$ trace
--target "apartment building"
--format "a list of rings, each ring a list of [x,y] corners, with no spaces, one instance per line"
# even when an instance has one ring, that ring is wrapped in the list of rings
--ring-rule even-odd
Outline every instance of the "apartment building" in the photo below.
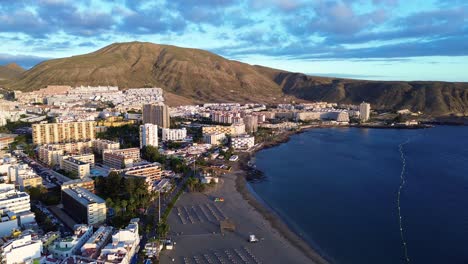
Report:
[[[113,150],[120,149],[120,143],[118,142],[108,140],[98,139],[91,142],[94,150],[100,154],[105,150]]]
[[[170,119],[169,110],[168,106],[162,103],[158,103],[160,104],[147,104],[143,105],[143,116],[142,116],[144,125],[145,124],[149,123],[151,124],[155,124],[162,128],[169,128],[170,126]]]
[[[187,136],[187,132],[186,128],[179,129],[175,129],[163,128],[162,131],[162,141],[175,141],[184,140]]]
[[[93,227],[85,225],[80,224],[75,226],[74,234],[71,236],[55,240],[54,243],[49,246],[48,250],[55,258],[64,259],[71,256],[79,253],[81,248],[88,239],[92,236],[93,232]]]
[[[76,174],[79,178],[82,178],[90,176],[90,164],[74,158],[72,157],[68,157],[61,160],[61,167],[64,171]]]
[[[140,154],[140,150],[137,148],[127,148],[129,149],[109,150],[105,150],[103,153],[103,164],[109,167],[119,169],[130,167],[134,164],[141,161]]]
[[[157,147],[158,145],[158,126],[154,124],[148,123],[146,124],[140,125],[139,129],[140,135],[140,148],[142,148],[145,146],[150,146]]]
[[[49,145],[45,145],[38,148],[38,157],[41,162],[50,166],[60,165],[61,158],[64,154],[64,150],[62,149],[58,149],[54,147]]]
[[[32,133],[33,143],[39,145],[48,144],[65,143],[94,140],[95,138],[95,131],[96,121],[85,121],[83,122],[57,123],[35,124],[32,125]]]
[[[42,186],[42,178],[39,176],[35,174],[19,174],[17,178],[16,184],[18,185],[19,189],[19,190],[23,191],[27,189],[27,188],[36,187]]]
[[[0,150],[7,149],[8,149],[9,145],[10,144],[14,142],[14,139],[16,135],[8,134],[0,134]]]
[[[30,212],[30,196],[26,192],[16,191],[14,184],[0,184],[0,209],[7,210],[11,211],[11,212],[15,213]]]
[[[232,137],[231,140],[231,147],[233,147],[235,149],[248,149],[254,146],[255,144],[255,140],[254,136],[246,135],[239,135],[241,136]]]
[[[236,126],[232,126],[232,125],[230,126],[206,126],[202,127],[202,132],[203,134],[218,133],[222,133],[228,135],[236,135],[237,131],[242,129]]]
[[[101,251],[101,253],[98,259],[98,262],[112,263],[127,264],[131,263],[132,258],[136,253],[136,249],[140,241],[138,230],[138,223],[140,219],[136,218],[131,220],[129,224],[125,229],[121,229],[112,236],[112,242],[105,246]]]
[[[93,142],[94,141],[91,140],[87,141],[79,142],[63,143],[53,144],[49,144],[42,146],[51,149],[62,150],[66,153],[72,153],[77,154],[82,153],[91,152],[93,146]]]
[[[2,263],[8,264],[25,263],[32,263],[36,260],[39,260],[41,257],[41,253],[43,248],[41,240],[33,240],[31,234],[25,233],[19,237],[10,240],[1,246],[1,255]]]
[[[218,145],[222,143],[222,142],[226,137],[224,133],[218,133],[214,132],[216,133],[209,133],[203,134],[203,139],[205,143],[214,145]]]
[[[107,209],[105,202],[102,198],[81,187],[71,187],[69,188],[62,189],[62,203],[65,210],[79,223],[84,223],[95,226],[104,223],[106,219]]]
[[[157,163],[152,163],[152,164],[134,167],[124,170],[124,173],[125,177],[130,177],[141,178],[145,179],[145,180],[148,185],[148,189],[152,191],[153,183],[156,181],[160,180],[162,176],[162,171],[161,164]]]
[[[86,258],[96,259],[100,254],[101,250],[110,240],[112,236],[113,228],[114,227],[108,226],[100,226],[96,231],[86,242],[81,248],[81,256],[85,257]]]

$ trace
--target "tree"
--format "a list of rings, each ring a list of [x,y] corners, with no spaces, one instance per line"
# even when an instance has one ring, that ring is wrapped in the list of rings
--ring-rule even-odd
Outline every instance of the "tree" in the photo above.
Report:
[[[162,222],[158,224],[157,229],[158,236],[161,238],[164,237],[166,237],[169,232],[169,226],[166,222]]]

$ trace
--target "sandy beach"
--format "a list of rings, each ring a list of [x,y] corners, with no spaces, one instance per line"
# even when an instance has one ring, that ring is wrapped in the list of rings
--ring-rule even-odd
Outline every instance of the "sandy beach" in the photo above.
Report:
[[[247,172],[241,169],[241,164],[248,159],[250,155],[242,155],[242,162],[234,164],[232,173],[222,176],[221,181],[212,189],[204,193],[183,193],[169,217],[169,221],[171,228],[169,236],[176,242],[174,249],[164,251],[161,257],[161,263],[314,263],[319,264],[328,263],[304,241],[293,232],[289,228],[277,215],[257,200],[248,188],[245,177]],[[219,222],[227,218],[234,223],[236,228],[234,232],[226,231],[222,235]],[[249,234],[253,234],[260,240],[256,243],[248,243]],[[223,197],[225,202],[213,202],[216,197]]]

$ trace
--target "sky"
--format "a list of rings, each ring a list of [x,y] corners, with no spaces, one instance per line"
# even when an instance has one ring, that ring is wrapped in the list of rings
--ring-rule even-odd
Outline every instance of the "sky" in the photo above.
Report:
[[[364,79],[391,80],[419,80],[468,81],[468,0],[158,0],[152,1],[122,0],[0,0],[0,66],[14,61],[27,69],[47,59],[73,56],[91,52],[115,42],[142,41],[208,50],[230,59],[292,71],[316,75]]]

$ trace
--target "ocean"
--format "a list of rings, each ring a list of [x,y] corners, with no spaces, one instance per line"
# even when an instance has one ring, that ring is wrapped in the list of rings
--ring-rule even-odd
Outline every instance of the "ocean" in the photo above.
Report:
[[[256,168],[263,172],[263,178],[250,183],[253,190],[295,231],[333,263],[348,264],[445,263],[449,264],[468,263],[468,127],[439,126],[431,129],[407,130],[387,129],[335,128],[314,129],[292,136],[289,142],[258,152],[255,157]]]

